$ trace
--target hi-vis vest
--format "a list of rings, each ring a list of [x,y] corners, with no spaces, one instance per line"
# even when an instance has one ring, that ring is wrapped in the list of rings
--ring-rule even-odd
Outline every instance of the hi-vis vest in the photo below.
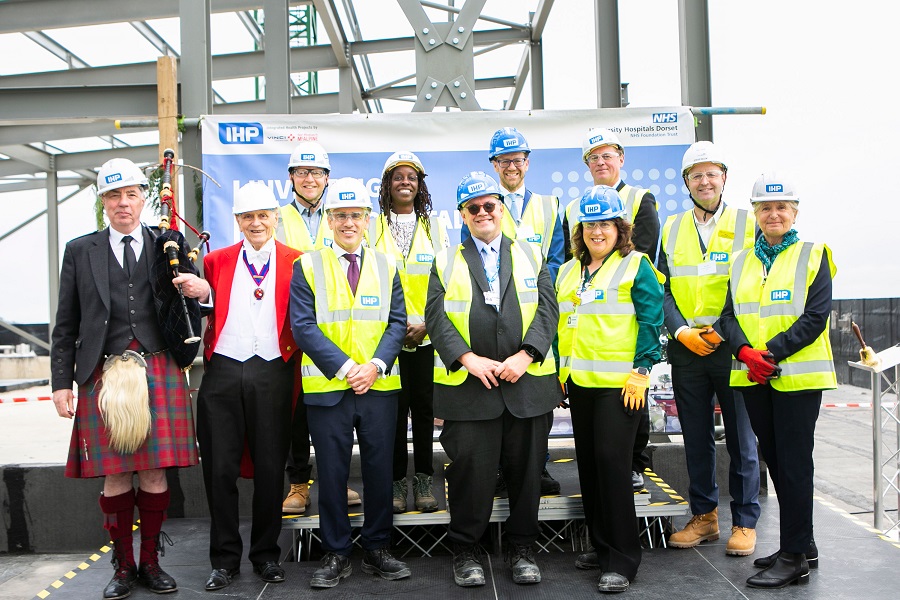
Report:
[[[804,312],[809,287],[814,280],[821,265],[823,252],[827,255],[831,278],[836,272],[829,248],[823,244],[797,242],[785,250],[777,257],[765,280],[763,266],[752,249],[741,252],[735,260],[732,269],[730,286],[736,318],[753,349],[765,349],[767,341],[788,329]],[[835,389],[837,385],[829,336],[829,328],[827,320],[825,330],[808,346],[780,361],[781,376],[769,382],[774,389],[785,392],[812,390]],[[734,359],[729,384],[734,387],[756,385],[747,378],[747,365]]]
[[[695,225],[692,210],[669,216],[663,228],[661,245],[665,250],[669,272],[670,290],[680,312],[690,327],[711,325],[716,322],[724,305],[728,284],[729,268],[737,253],[754,245],[754,219],[748,210],[739,210],[726,206],[719,218],[710,239],[706,254],[702,254],[698,232]]]
[[[628,220],[633,224],[636,217],[636,213],[640,210],[641,202],[639,202],[648,191],[642,188],[637,188],[626,184],[617,192],[625,207]],[[570,234],[578,223],[580,199],[577,198],[570,202],[566,209],[566,217]]]
[[[559,200],[554,196],[543,196],[526,191],[526,196],[531,196],[522,213],[522,218],[517,226],[508,206],[504,212],[502,223],[502,231],[507,237],[523,242],[527,241],[540,250],[542,256],[545,261],[548,255],[556,223],[556,218],[559,208]]]
[[[396,269],[392,261],[384,254],[375,250],[365,250],[357,291],[354,297],[345,274],[334,251],[330,247],[301,255],[299,259],[303,273],[315,296],[315,311],[318,325],[323,334],[358,364],[365,364],[372,359],[388,323],[392,294],[392,284]],[[322,393],[350,389],[346,379],[327,378],[305,352],[301,362],[304,393]],[[400,388],[399,372],[395,365],[387,365],[389,376],[376,379],[371,389],[379,391],[392,391]]]
[[[281,207],[281,212],[283,227],[283,236],[280,225],[276,233],[276,238],[291,248],[305,252],[309,252],[332,246],[333,242],[333,235],[327,221],[327,217],[323,209],[317,235],[315,241],[313,241],[310,231],[295,205],[291,204]]]
[[[437,273],[445,290],[444,307],[447,316],[467,344],[471,347],[470,323],[469,319],[473,295],[472,284],[467,263],[462,255],[463,244],[443,250],[437,255],[436,262]],[[542,263],[537,252],[528,243],[522,244],[514,240],[510,246],[512,258],[512,276],[510,284],[517,295],[521,311],[523,336],[528,331],[538,308],[539,294],[537,285],[539,270]],[[451,373],[435,351],[434,368],[434,384],[453,386],[462,384],[468,376],[468,371],[463,367]],[[550,375],[556,372],[555,359],[550,350],[542,363],[531,362],[526,372],[534,376]],[[475,243],[470,240],[468,244]]]
[[[404,295],[408,322],[416,325],[424,323],[424,312],[427,296],[429,274],[434,258],[438,252],[449,245],[446,229],[440,218],[432,217],[428,220],[430,229],[427,233],[420,220],[417,219],[407,259],[397,245],[383,214],[379,214],[376,218],[370,219],[368,235],[369,239],[376,249],[395,259],[396,267],[399,272]]]
[[[557,298],[560,309],[560,319],[558,327],[560,362],[560,381],[565,383],[569,378],[579,386],[595,388],[620,388],[624,386],[632,370],[637,345],[638,325],[631,292],[642,259],[650,263],[646,254],[633,250],[624,258],[616,251],[607,259],[584,292],[580,293],[583,278],[581,263],[574,258],[561,267],[557,282]],[[654,268],[658,281],[664,283],[665,277]]]

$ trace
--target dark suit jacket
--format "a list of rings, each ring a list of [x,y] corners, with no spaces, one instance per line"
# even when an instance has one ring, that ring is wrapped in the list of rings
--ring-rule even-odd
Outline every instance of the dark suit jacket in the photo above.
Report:
[[[448,317],[444,309],[445,290],[433,264],[425,313],[427,331],[434,347],[445,365],[454,371],[461,369],[460,356],[467,352],[501,361],[516,353],[525,345],[533,346],[540,354],[537,361],[546,357],[557,331],[559,310],[546,264],[542,264],[538,279],[539,302],[537,312],[529,328],[523,335],[521,311],[512,281],[511,240],[503,235],[500,251],[500,311],[486,304],[483,295],[489,288],[481,260],[474,242],[468,241],[463,246],[462,255],[468,265],[473,291],[473,300],[470,315],[470,347]],[[460,386],[434,385],[434,413],[436,417],[451,420],[485,420],[499,417],[506,407],[515,417],[526,418],[548,413],[563,399],[557,375],[536,377],[526,373],[514,384],[500,380],[500,387],[488,390],[479,379],[470,374]],[[456,252],[455,247],[446,252]]]

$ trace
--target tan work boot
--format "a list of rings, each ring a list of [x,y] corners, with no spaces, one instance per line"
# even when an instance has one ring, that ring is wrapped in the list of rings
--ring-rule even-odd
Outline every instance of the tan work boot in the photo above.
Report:
[[[413,479],[413,492],[416,509],[422,512],[432,512],[437,510],[438,504],[432,490],[433,477],[422,473],[416,473]]]
[[[406,476],[403,478],[392,483],[393,507],[393,514],[405,513],[407,510],[408,484]]]
[[[282,512],[288,514],[304,514],[307,506],[310,504],[309,491],[309,486],[306,482],[301,484],[291,484],[289,492],[282,505]]]
[[[756,535],[755,529],[738,526],[733,526],[731,530],[732,532],[726,547],[726,554],[734,556],[746,556],[751,555],[755,551]]]
[[[359,494],[355,491],[348,487],[347,490],[347,502],[348,506],[353,506],[360,505],[362,502]]]
[[[682,530],[671,535],[668,544],[673,547],[678,548],[692,548],[704,541],[714,541],[719,539],[719,528],[718,523],[717,508],[711,512],[699,515],[694,515]]]

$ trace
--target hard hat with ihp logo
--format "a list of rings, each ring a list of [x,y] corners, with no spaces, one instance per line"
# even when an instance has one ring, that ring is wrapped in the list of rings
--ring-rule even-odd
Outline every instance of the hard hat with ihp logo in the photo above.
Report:
[[[308,141],[298,144],[293,150],[290,156],[288,167],[289,171],[295,167],[320,168],[330,172],[330,164],[328,155],[324,148],[317,142]]]
[[[420,174],[424,176],[425,175],[424,168],[419,158],[414,153],[407,151],[398,151],[390,156],[385,163],[383,170],[383,174],[386,173],[399,166],[408,166],[414,169]]]
[[[710,141],[697,141],[688,148],[683,156],[682,165],[682,175],[685,176],[690,168],[698,164],[707,163],[711,163],[719,165],[727,173],[727,164],[725,160],[724,153]]]
[[[792,201],[799,202],[799,196],[797,190],[792,181],[776,173],[771,172],[762,174],[756,181],[752,189],[751,198],[751,203],[756,203],[768,201]]]
[[[489,151],[489,159],[492,160],[500,155],[518,152],[524,152],[527,156],[531,151],[526,138],[516,128],[510,127],[505,127],[495,132],[491,139]]]
[[[326,211],[330,210],[348,208],[362,208],[368,211],[372,211],[372,205],[369,192],[366,187],[360,180],[348,177],[330,181],[325,201],[324,208]]]
[[[97,187],[98,195],[102,196],[106,192],[128,186],[140,186],[146,189],[149,184],[148,179],[142,170],[135,165],[131,160],[123,158],[113,158],[102,165],[99,170],[97,180]]]
[[[578,222],[590,222],[610,220],[626,216],[626,211],[620,196],[614,188],[603,185],[597,185],[585,191],[580,201]]]
[[[457,191],[457,208],[461,209],[465,203],[473,199],[488,195],[492,195],[500,199],[502,194],[498,185],[494,179],[482,171],[472,171],[460,181]]]
[[[264,210],[273,210],[278,209],[280,205],[275,195],[269,186],[259,181],[251,181],[237,190],[234,195],[233,210],[233,214],[237,215],[248,212]]]
[[[612,132],[606,129],[595,128],[589,130],[583,139],[582,145],[583,153],[583,159],[585,162],[594,149],[606,146],[613,146],[617,148],[619,152],[624,154],[624,148],[616,135]]]

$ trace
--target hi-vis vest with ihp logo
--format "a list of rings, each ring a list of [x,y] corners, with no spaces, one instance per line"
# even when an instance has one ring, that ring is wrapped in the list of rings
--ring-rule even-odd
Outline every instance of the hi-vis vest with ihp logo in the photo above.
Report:
[[[648,190],[631,186],[626,184],[617,192],[625,207],[628,220],[633,224],[641,205],[641,200]],[[580,199],[576,198],[570,202],[566,209],[566,217],[568,224],[568,229],[571,234],[578,222]],[[659,207],[659,203],[657,202],[657,211]]]
[[[726,206],[717,221],[705,255],[701,251],[699,236],[691,210],[675,215],[669,216],[663,228],[661,246],[665,250],[669,272],[670,290],[680,312],[690,327],[711,325],[716,322],[724,305],[728,286],[728,275],[730,266],[738,252],[745,248],[753,248],[755,227],[753,216],[746,210],[739,210]]]
[[[323,209],[315,241],[313,239],[306,223],[301,216],[295,205],[292,203],[281,208],[283,228],[283,237],[280,230],[276,232],[277,239],[292,248],[304,252],[309,252],[332,246],[333,242],[333,235],[327,221],[327,215]]]
[[[736,318],[753,349],[765,349],[768,341],[791,327],[804,312],[809,287],[814,280],[821,265],[823,252],[827,255],[831,278],[836,272],[829,248],[823,244],[797,242],[778,255],[764,280],[763,265],[752,250],[742,251],[735,260],[732,269],[730,286]],[[779,377],[768,382],[774,389],[785,392],[812,390],[835,389],[837,385],[832,352],[829,339],[829,326],[827,320],[825,329],[810,345],[779,362],[782,371]],[[734,387],[756,385],[747,378],[747,365],[734,359],[729,384]]]
[[[299,259],[303,274],[315,295],[315,310],[318,326],[326,337],[358,364],[365,364],[372,359],[388,323],[392,293],[392,283],[397,270],[392,261],[384,254],[375,250],[365,250],[356,295],[352,293],[347,278],[334,251],[330,247],[301,255]],[[316,366],[308,354],[303,353],[301,368],[304,393],[309,394],[346,390],[350,387],[346,380],[328,379]],[[400,388],[399,372],[395,365],[387,365],[389,375],[376,379],[371,389],[379,391],[392,391]]]
[[[446,229],[440,217],[432,217],[428,220],[429,228],[427,232],[420,218],[416,222],[409,252],[406,259],[398,247],[383,214],[379,214],[376,218],[371,219],[368,233],[370,242],[379,250],[395,260],[396,267],[399,273],[404,294],[408,322],[415,325],[424,323],[424,312],[427,296],[429,274],[435,257],[438,252],[449,245]]]
[[[638,325],[631,292],[642,259],[652,266],[646,254],[634,250],[623,258],[616,250],[605,262],[584,291],[579,294],[583,279],[582,267],[579,259],[572,259],[561,267],[557,281],[557,298],[560,309],[559,327],[560,381],[564,383],[569,379],[580,386],[595,388],[622,388],[631,374],[637,345]],[[654,268],[658,283],[663,284],[666,278]]]
[[[526,190],[525,196],[530,198],[522,213],[522,218],[517,226],[509,207],[505,207],[502,223],[502,231],[507,237],[523,242],[529,242],[539,249],[543,259],[547,259],[556,223],[556,218],[559,208],[559,200],[554,196],[544,197]],[[522,202],[526,201],[523,197]]]
[[[467,344],[471,347],[470,314],[473,296],[473,288],[467,263],[462,254],[463,244],[440,251],[436,259],[436,271],[445,290],[444,309],[449,319]],[[530,326],[538,309],[539,295],[537,283],[541,262],[538,252],[530,245],[513,241],[510,247],[512,259],[512,276],[507,294],[514,291],[517,295],[521,313],[523,338]],[[462,384],[469,374],[465,366],[454,372],[450,372],[435,351],[434,368],[434,384],[453,386]],[[555,359],[550,350],[542,363],[531,362],[525,373],[535,376],[551,375],[556,372]],[[466,244],[475,244],[471,239]]]

